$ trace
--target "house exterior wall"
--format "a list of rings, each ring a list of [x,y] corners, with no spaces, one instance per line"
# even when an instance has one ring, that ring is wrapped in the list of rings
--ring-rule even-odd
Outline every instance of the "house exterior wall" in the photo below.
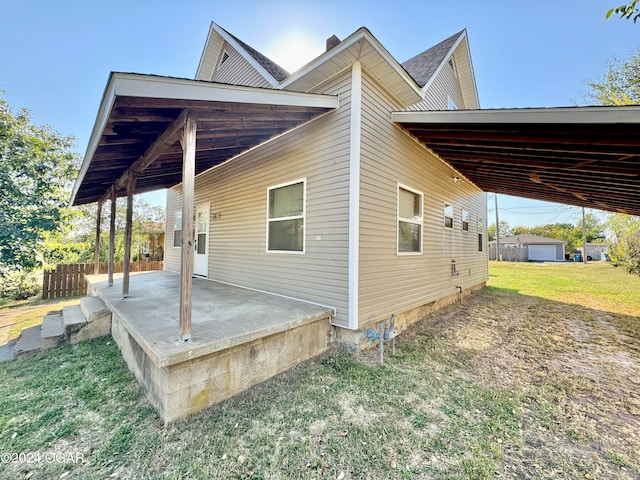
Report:
[[[322,93],[340,95],[340,108],[279,137],[195,178],[195,205],[210,202],[209,279],[287,296],[336,308],[334,323],[348,325],[348,247],[350,84],[350,73],[346,72],[323,86]],[[267,188],[304,178],[306,182],[305,254],[266,252]],[[169,190],[167,198],[167,235],[165,255],[165,269],[176,271],[180,270],[180,249],[173,246],[173,217],[181,207],[180,185]]]
[[[219,65],[211,80],[215,82],[225,83],[235,85],[240,85],[258,87],[270,87],[269,84],[255,68],[232,47],[226,41],[217,60],[218,65],[225,52],[230,56],[222,65]]]
[[[407,311],[456,293],[459,285],[465,290],[483,283],[488,279],[486,236],[486,194],[467,181],[453,183],[454,170],[436,157],[389,120],[389,112],[400,109],[387,92],[365,74],[363,82],[360,228],[359,328],[363,329],[382,320],[387,320],[391,314]],[[416,255],[397,255],[397,201],[398,183],[423,193],[423,253]],[[453,228],[444,227],[444,203],[454,206]],[[461,213],[464,208],[469,214],[469,231],[462,231]],[[480,219],[483,251],[478,250],[478,225]],[[456,261],[457,276],[452,275],[452,260]]]

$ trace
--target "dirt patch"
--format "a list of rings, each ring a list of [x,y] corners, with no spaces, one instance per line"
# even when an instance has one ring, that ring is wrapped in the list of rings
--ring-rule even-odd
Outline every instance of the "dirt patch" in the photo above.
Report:
[[[575,474],[585,478],[640,478],[640,340],[640,319],[527,296],[492,292],[482,292],[447,310],[431,316],[419,333],[436,336],[457,350],[460,357],[468,357],[472,376],[487,385],[512,388],[523,396],[522,438],[521,449],[506,460],[503,473],[520,478],[575,478]]]

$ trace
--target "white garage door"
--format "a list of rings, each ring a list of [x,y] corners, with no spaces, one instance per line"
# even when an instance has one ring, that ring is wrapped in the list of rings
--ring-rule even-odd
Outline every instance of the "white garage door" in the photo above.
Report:
[[[529,245],[528,250],[528,256],[530,261],[555,261],[555,257],[556,247],[553,245]]]

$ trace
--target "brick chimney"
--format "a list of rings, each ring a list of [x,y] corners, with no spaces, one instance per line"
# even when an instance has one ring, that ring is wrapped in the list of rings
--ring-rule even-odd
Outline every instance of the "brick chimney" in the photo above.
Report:
[[[342,41],[334,34],[326,40],[326,51],[330,50],[339,44]]]

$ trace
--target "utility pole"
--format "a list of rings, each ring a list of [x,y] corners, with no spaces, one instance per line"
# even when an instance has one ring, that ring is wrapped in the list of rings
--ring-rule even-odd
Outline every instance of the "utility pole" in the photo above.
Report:
[[[582,206],[582,234],[583,252],[582,259],[584,264],[588,263],[587,262],[587,252],[586,231],[585,210],[584,206],[583,208]]]
[[[499,224],[498,203],[498,198],[497,193],[494,193],[495,210],[496,232],[496,261],[501,261],[500,242]]]

